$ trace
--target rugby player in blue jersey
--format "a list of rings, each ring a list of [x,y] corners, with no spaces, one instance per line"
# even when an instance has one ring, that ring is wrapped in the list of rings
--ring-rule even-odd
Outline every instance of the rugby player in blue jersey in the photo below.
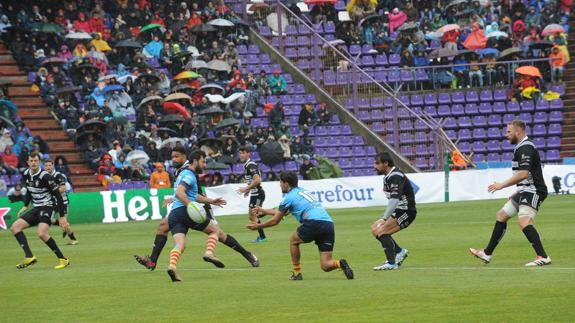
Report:
[[[259,206],[252,209],[253,214],[258,217],[269,215],[274,216],[269,221],[262,223],[251,222],[247,227],[252,230],[256,230],[277,225],[283,217],[291,213],[301,225],[299,226],[290,239],[290,250],[293,268],[293,273],[290,280],[303,280],[300,264],[300,244],[314,241],[318,247],[320,254],[320,263],[322,270],[328,272],[340,268],[342,269],[347,279],[353,279],[354,275],[351,268],[345,259],[333,260],[332,255],[335,240],[334,227],[333,222],[330,216],[320,203],[302,188],[298,186],[298,178],[296,174],[292,172],[282,172],[280,175],[280,186],[282,191],[285,195],[278,209],[263,209]]]

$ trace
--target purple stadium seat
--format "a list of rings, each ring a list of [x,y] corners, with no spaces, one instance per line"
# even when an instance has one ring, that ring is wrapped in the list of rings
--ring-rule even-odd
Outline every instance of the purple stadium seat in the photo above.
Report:
[[[547,151],[545,160],[551,162],[557,162],[561,160],[559,150],[555,149],[553,149]]]
[[[535,105],[533,101],[529,100],[527,101],[523,101],[521,104],[521,111],[524,112],[531,112],[535,111]]]
[[[414,73],[413,75],[412,71],[406,70],[401,70],[400,73],[400,77],[402,82],[412,82],[415,80]]]
[[[340,126],[328,126],[328,134],[331,136],[340,136],[338,135],[343,134]]]
[[[311,56],[309,49],[310,48],[304,47],[299,47],[297,50],[297,56],[301,58],[306,58]]]
[[[515,114],[505,114],[503,117],[503,123],[504,125],[508,124],[514,120],[516,119],[516,118]]]
[[[388,82],[395,83],[399,82],[401,80],[400,76],[400,72],[397,70],[392,70],[388,72],[387,76]]]
[[[372,157],[376,155],[377,151],[376,151],[375,147],[371,146],[367,146],[366,149],[366,154],[368,157]]]
[[[401,119],[409,119],[411,118],[411,114],[410,113],[407,109],[402,107],[398,109],[398,118]]]
[[[298,36],[297,39],[297,46],[310,46],[311,44],[310,38],[307,36]]]
[[[440,117],[444,117],[451,116],[451,110],[449,105],[440,105],[437,110],[437,115]]]
[[[383,103],[383,97],[375,97],[371,98],[371,107],[374,108],[383,108],[384,104]]]
[[[328,127],[326,126],[318,126],[316,127],[315,128],[315,132],[316,136],[328,136]]]
[[[515,147],[516,146],[510,143],[506,140],[503,140],[502,143],[502,150],[505,151],[513,151]]]
[[[486,150],[485,143],[482,141],[474,141],[472,147],[473,152],[484,152]]]
[[[334,71],[330,70],[325,70],[324,73],[323,77],[324,83],[327,86],[331,86],[336,85],[336,76]]]
[[[363,170],[361,169],[356,168],[352,169],[352,176],[354,177],[358,177],[363,176]]]
[[[438,104],[443,105],[447,105],[451,104],[451,97],[449,93],[443,92],[439,94],[437,100]]]
[[[338,158],[339,156],[339,152],[337,148],[335,147],[329,147],[326,152],[326,156],[330,158]]]
[[[462,141],[470,141],[472,138],[470,129],[460,129],[458,133],[458,139]]]
[[[353,145],[356,146],[363,146],[365,144],[364,141],[363,137],[361,136],[355,135],[357,136],[353,136]]]
[[[556,136],[552,136],[547,139],[547,148],[559,148],[561,144],[561,140],[560,137]]]
[[[471,121],[470,117],[466,116],[461,116],[463,117],[459,117],[458,122],[459,127],[462,128],[470,128],[472,124],[471,125]]]
[[[384,118],[384,114],[383,110],[379,109],[377,110],[372,110],[370,114],[371,116],[371,120],[383,120]]]
[[[562,97],[565,93],[565,87],[563,85],[559,84],[557,85],[552,85],[551,87],[551,91],[559,93]]]
[[[432,117],[436,117],[438,114],[437,110],[435,106],[425,106],[424,111],[424,113]]]
[[[545,144],[546,142],[545,138],[541,137],[537,137],[533,139],[533,142],[538,149],[542,149],[545,148]]]
[[[418,130],[425,130],[429,128],[422,120],[418,119],[416,119],[415,122],[415,129]]]
[[[487,144],[487,151],[490,152],[499,152],[500,148],[500,141],[498,140],[489,140]]]
[[[356,147],[352,147],[352,152],[353,156],[357,156],[357,157],[361,156],[365,156],[366,154],[366,149],[362,146],[354,146]],[[357,159],[359,159],[358,157]],[[358,162],[357,164],[359,164]]]
[[[450,139],[454,141],[457,140],[457,132],[455,130],[451,130],[451,129],[449,130],[445,130],[446,136]]]
[[[479,106],[479,113],[485,115],[491,114],[492,112],[492,108],[490,103],[486,102],[481,102]]]
[[[425,95],[425,99],[424,100],[426,105],[437,105],[438,101],[437,100],[437,95],[434,93],[429,93]]]
[[[487,125],[487,121],[485,117],[486,116],[481,115],[477,115],[473,117],[473,123],[474,127],[486,127]]]
[[[461,116],[465,115],[465,110],[463,104],[453,104],[451,108],[451,114],[454,116]]]
[[[539,124],[538,124],[533,127],[533,136],[542,136],[542,137],[546,135],[547,133],[547,131],[545,125]]]
[[[350,82],[350,72],[346,72],[338,71],[336,74],[336,81],[338,85],[344,85]]]
[[[410,143],[414,142],[413,136],[412,134],[407,132],[402,132],[404,133],[400,133],[400,142],[403,143]]]
[[[487,120],[487,124],[491,126],[500,126],[502,125],[501,120],[501,116],[496,114],[490,114]]]
[[[307,35],[311,34],[311,30],[310,29],[307,25],[301,24],[299,25],[298,26],[298,33],[301,35]]]
[[[505,90],[501,89],[496,89],[493,95],[494,101],[507,101],[507,95]]]
[[[535,109],[537,111],[548,111],[550,107],[549,101],[543,100],[539,100],[536,102]]]
[[[351,45],[349,48],[349,54],[353,55],[351,56],[356,56],[360,54],[361,54],[361,46],[359,45]]]
[[[486,156],[484,154],[480,153],[473,155],[473,159],[474,163],[485,162],[486,160]]]
[[[401,147],[400,148],[400,152],[403,156],[408,157],[413,156],[413,154],[414,154],[411,146],[403,146]]]
[[[429,80],[429,77],[425,70],[421,69],[417,69],[415,73],[415,80],[418,81],[425,81]]]
[[[492,139],[501,139],[501,130],[498,128],[492,127],[494,128],[489,128],[487,132],[487,138]]]
[[[374,122],[371,127],[372,131],[379,134],[383,133],[385,130],[383,123],[384,122]]]
[[[475,91],[470,91],[465,94],[465,98],[466,102],[471,103],[475,103],[479,102],[479,96],[477,92]]]
[[[326,147],[328,146],[327,139],[326,137],[316,137],[315,142],[314,140],[314,145],[317,147]]]
[[[513,160],[513,153],[511,152],[506,152],[501,155],[501,161],[508,162]]]
[[[547,114],[546,112],[538,111],[540,112],[536,112],[533,117],[533,123],[538,124],[543,124],[547,123]]]
[[[415,160],[415,165],[416,167],[421,169],[425,169],[429,168],[429,166],[427,158],[421,157],[417,157]]]
[[[489,153],[487,157],[487,161],[490,162],[500,162],[501,160],[501,158],[499,154],[497,153]]]
[[[342,158],[344,159],[340,159],[338,165],[339,163],[339,167],[343,169],[349,169],[355,167],[348,158]]]
[[[296,37],[292,36],[287,36],[285,40],[285,45],[289,47],[296,47],[297,45],[297,41]]]
[[[375,66],[375,62],[373,56],[367,55],[361,57],[361,65],[366,67],[370,67]],[[361,75],[363,75],[362,73]]]
[[[480,93],[480,94],[479,98],[481,102],[485,102],[490,103],[492,100],[493,102],[493,93],[489,90],[482,90]]]
[[[298,35],[298,31],[296,26],[292,25],[287,25],[284,31],[286,35],[290,36],[294,36]]]
[[[549,125],[548,132],[549,135],[561,135],[562,133],[561,124],[557,124],[553,123]]]
[[[560,111],[551,111],[549,114],[549,122],[554,123],[561,123],[563,120],[563,113]]]
[[[424,102],[423,97],[422,95],[417,94],[410,96],[410,102],[411,106],[422,106]]]
[[[520,112],[520,106],[518,102],[514,101],[511,101],[507,103],[507,112],[513,113],[517,113]]]
[[[479,113],[479,111],[478,107],[476,103],[467,103],[465,106],[465,113],[466,115],[471,116],[475,115]]]
[[[372,45],[367,44],[363,44],[365,45],[362,45],[362,53],[365,54],[370,54],[371,51],[374,50]]]
[[[469,154],[471,151],[471,147],[469,142],[460,142],[458,145],[459,150],[463,153],[465,154]]]
[[[399,126],[400,131],[411,131],[413,128],[413,123],[409,120],[401,120]]]
[[[330,147],[347,146],[352,145],[347,143],[347,141],[348,141],[352,141],[346,139],[350,139],[346,137],[335,137],[331,136],[333,137],[328,137],[327,142],[327,146]],[[343,140],[348,140],[346,141]]]
[[[352,155],[352,148],[350,147],[340,147],[339,150],[339,156],[342,157],[351,157]]]
[[[451,117],[446,117],[444,121],[445,121],[444,124],[443,128],[448,129],[456,129],[457,127],[457,123],[455,119]]]
[[[504,102],[495,102],[493,105],[493,113],[495,113],[502,114],[506,112],[506,106]]]
[[[521,112],[518,118],[519,119],[523,121],[528,125],[531,125],[533,123],[532,114],[528,112]]]
[[[563,108],[563,103],[562,99],[555,99],[557,100],[552,100],[550,103],[550,109],[553,110],[562,110]]]
[[[399,54],[391,54],[389,57],[389,65],[394,66],[396,66],[400,64],[400,62],[401,58]]]
[[[259,46],[255,45],[256,44],[252,44],[248,46],[248,54],[258,54],[260,53],[260,49]]]
[[[425,156],[429,155],[429,150],[427,145],[425,144],[419,144],[415,146],[415,154],[421,156]]]
[[[389,64],[388,61],[387,56],[384,54],[380,54],[375,56],[375,62],[377,66],[386,66]]]
[[[428,137],[426,132],[420,131],[415,133],[414,142],[419,143],[426,142],[428,141]]]
[[[451,96],[452,103],[459,103],[461,104],[465,103],[465,96],[463,92],[453,92]]]
[[[482,140],[486,138],[487,137],[486,132],[484,128],[474,128],[473,131],[473,138],[477,140]]]

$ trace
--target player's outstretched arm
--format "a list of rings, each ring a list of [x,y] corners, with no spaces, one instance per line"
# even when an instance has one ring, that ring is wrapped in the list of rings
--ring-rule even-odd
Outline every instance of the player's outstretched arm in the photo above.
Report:
[[[270,212],[265,214],[269,214],[274,216],[270,219],[270,220],[263,223],[256,223],[252,222],[245,226],[251,230],[255,230],[274,226],[278,224],[281,220],[281,219],[286,215],[279,210],[268,210],[261,209],[261,211],[266,211]],[[271,214],[271,211],[275,212]]]
[[[197,202],[200,203],[207,204],[211,204],[216,205],[222,207],[228,203],[221,197],[213,198],[209,198],[205,196],[201,195],[198,195],[197,198]]]

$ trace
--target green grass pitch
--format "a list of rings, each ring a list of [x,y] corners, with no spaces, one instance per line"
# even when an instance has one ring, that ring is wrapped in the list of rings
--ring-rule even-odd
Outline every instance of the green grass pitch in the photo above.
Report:
[[[411,227],[395,236],[400,246],[410,249],[410,255],[400,270],[392,272],[373,272],[372,267],[384,261],[384,253],[378,241],[371,237],[370,224],[382,214],[384,208],[332,210],[336,229],[335,258],[345,257],[354,269],[356,278],[348,282],[341,271],[325,273],[320,270],[318,253],[314,244],[302,246],[303,281],[288,281],[291,271],[288,240],[297,225],[291,216],[275,227],[267,230],[269,242],[261,244],[250,244],[257,234],[244,228],[246,216],[218,217],[224,231],[232,234],[260,258],[261,268],[252,268],[240,255],[219,243],[215,252],[226,265],[226,269],[218,269],[201,260],[206,240],[205,235],[195,232],[188,233],[190,244],[178,266],[184,283],[172,284],[166,272],[168,254],[173,244],[170,237],[155,272],[147,271],[133,260],[133,254],[149,254],[158,222],[74,225],[80,245],[65,246],[58,228],[53,228],[52,233],[71,262],[71,267],[61,271],[53,270],[56,258],[29,228],[25,233],[40,262],[24,271],[14,267],[24,255],[9,231],[0,232],[0,322],[325,322],[435,321],[440,322],[574,322],[575,315],[575,196],[550,197],[544,202],[536,223],[547,251],[553,260],[552,265],[542,268],[525,268],[524,264],[534,258],[533,251],[513,218],[491,264],[485,265],[468,254],[468,247],[484,247],[491,233],[496,212],[505,201],[498,200],[419,205],[418,217]]]

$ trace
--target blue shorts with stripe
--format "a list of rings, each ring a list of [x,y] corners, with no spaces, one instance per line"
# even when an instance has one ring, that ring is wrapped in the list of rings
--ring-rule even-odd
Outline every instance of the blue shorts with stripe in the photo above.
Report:
[[[168,216],[168,224],[172,235],[178,233],[182,233],[186,234],[190,228],[197,231],[203,231],[209,224],[211,220],[208,216],[205,221],[201,223],[197,223],[191,220],[187,213],[187,207],[183,206],[171,210]]]
[[[334,228],[333,222],[327,221],[309,220],[305,220],[297,229],[297,233],[301,240],[307,243],[314,241],[317,246],[320,252],[326,252],[333,251],[335,239]]]

